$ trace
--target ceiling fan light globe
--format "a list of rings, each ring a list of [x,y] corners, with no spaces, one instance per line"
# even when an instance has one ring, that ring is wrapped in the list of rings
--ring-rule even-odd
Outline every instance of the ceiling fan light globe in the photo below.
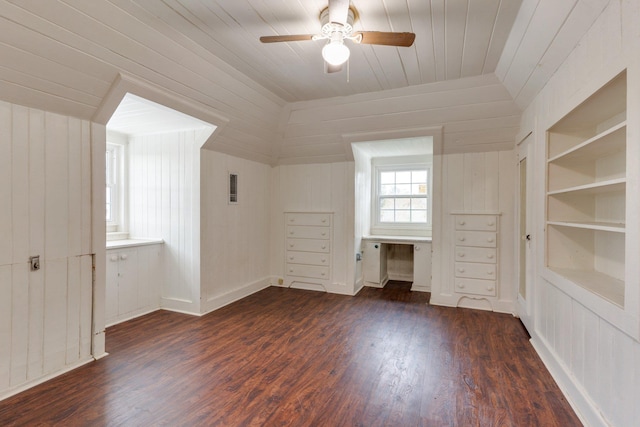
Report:
[[[330,64],[335,66],[340,65],[344,63],[348,60],[350,55],[350,51],[346,45],[341,42],[331,41],[324,46],[322,50],[322,55],[325,61]]]

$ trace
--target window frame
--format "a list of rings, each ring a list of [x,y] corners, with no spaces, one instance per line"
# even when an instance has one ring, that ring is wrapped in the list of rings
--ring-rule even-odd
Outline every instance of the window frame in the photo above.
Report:
[[[106,229],[107,233],[117,233],[122,232],[126,229],[127,195],[126,171],[127,151],[127,140],[125,136],[112,132],[108,132],[107,136],[105,158],[105,205],[106,203],[106,190],[110,187],[112,196],[111,203],[111,220],[107,220],[105,212]],[[114,180],[110,184],[108,170],[110,164],[106,157],[110,154],[114,163],[111,175]]]
[[[371,187],[372,191],[371,202],[371,235],[399,235],[430,236],[432,229],[432,221],[433,211],[432,207],[433,193],[433,156],[427,155],[423,156],[395,157],[388,157],[372,158],[372,183]],[[381,173],[393,171],[408,171],[411,170],[425,170],[427,174],[427,194],[424,196],[427,201],[427,223],[401,223],[381,222],[380,217],[380,200],[390,196],[381,194]]]

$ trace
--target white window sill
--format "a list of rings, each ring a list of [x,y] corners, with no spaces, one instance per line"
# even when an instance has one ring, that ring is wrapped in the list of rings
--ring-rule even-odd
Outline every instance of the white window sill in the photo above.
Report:
[[[127,232],[107,232],[106,235],[106,240],[108,241],[121,240],[125,240],[129,238],[129,233]]]
[[[125,239],[121,240],[114,240],[106,242],[106,249],[116,249],[130,247],[142,246],[149,245],[162,244],[164,243],[163,239]]]

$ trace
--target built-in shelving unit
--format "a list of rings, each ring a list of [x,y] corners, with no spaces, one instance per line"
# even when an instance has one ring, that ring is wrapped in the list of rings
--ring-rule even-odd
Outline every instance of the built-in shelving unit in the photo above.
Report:
[[[625,306],[625,260],[627,181],[627,132],[626,109],[627,87],[626,72],[623,72],[550,128],[547,133],[547,173],[546,266],[556,274],[621,308]]]

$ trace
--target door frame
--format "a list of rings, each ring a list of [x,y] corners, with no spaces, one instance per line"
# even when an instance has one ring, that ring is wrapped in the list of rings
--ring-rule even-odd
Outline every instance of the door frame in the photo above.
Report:
[[[534,162],[534,139],[533,132],[529,132],[516,146],[516,168],[517,179],[515,203],[515,245],[517,253],[515,290],[516,300],[516,311],[522,322],[531,335],[534,329],[534,313],[535,289],[534,270],[536,253],[535,249],[534,222],[534,200],[535,182],[533,170]],[[521,165],[522,160],[526,160],[525,177],[525,210],[526,214],[524,235],[521,234]],[[525,249],[525,299],[520,294],[520,282],[521,268],[520,259],[523,241]]]

